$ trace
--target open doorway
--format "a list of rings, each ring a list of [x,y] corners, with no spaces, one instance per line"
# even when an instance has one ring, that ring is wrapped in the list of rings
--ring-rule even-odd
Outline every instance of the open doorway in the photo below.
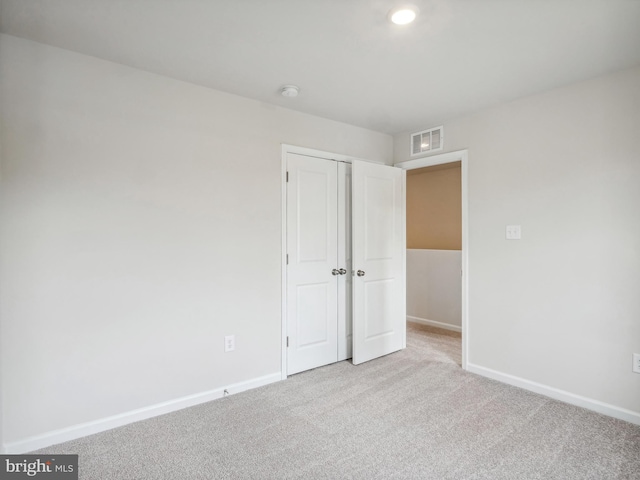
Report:
[[[461,225],[461,161],[409,170],[407,174],[406,191],[407,261],[406,267],[407,283],[407,325],[408,339],[415,348],[423,343],[427,351],[437,352],[439,361],[454,362],[461,366],[461,254],[462,244]]]
[[[461,162],[450,163],[415,169],[407,172],[407,316],[410,321],[461,333],[462,318],[461,309],[461,253],[462,247],[461,222]]]
[[[468,281],[467,202],[467,151],[458,151],[400,163],[395,166],[407,169],[407,319],[415,324],[442,329],[454,336],[461,335],[461,364],[466,370],[468,337],[467,290]],[[424,195],[424,190],[430,190],[430,194]]]

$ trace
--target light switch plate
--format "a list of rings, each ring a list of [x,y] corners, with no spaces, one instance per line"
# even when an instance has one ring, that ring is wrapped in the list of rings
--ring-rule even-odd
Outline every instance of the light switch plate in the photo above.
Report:
[[[506,239],[511,240],[517,240],[521,239],[521,226],[519,225],[507,225],[506,228]]]
[[[635,373],[639,373],[640,375],[640,354],[638,353],[634,353],[633,356],[633,366],[632,371]]]
[[[225,352],[230,352],[235,350],[235,335],[229,335],[225,336]]]

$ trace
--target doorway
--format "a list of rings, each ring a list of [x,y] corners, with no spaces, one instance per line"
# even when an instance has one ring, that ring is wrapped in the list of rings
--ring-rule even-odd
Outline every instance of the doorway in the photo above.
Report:
[[[412,322],[460,333],[461,329],[461,171],[460,161],[407,171],[407,319]]]
[[[461,266],[460,270],[461,280],[460,304],[461,321],[460,330],[462,337],[462,368],[467,369],[469,332],[468,325],[468,244],[468,182],[467,178],[468,158],[468,154],[467,150],[462,150],[398,163],[396,166],[404,169],[410,171],[427,167],[445,166],[459,162],[460,167],[461,199],[461,244],[460,257],[459,261]],[[444,254],[439,256],[448,262],[455,261],[449,258],[451,255]]]

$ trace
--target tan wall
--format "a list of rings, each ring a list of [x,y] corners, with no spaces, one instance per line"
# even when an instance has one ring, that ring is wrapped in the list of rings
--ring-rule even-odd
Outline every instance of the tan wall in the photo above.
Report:
[[[407,248],[413,249],[461,250],[461,169],[460,162],[407,171]]]

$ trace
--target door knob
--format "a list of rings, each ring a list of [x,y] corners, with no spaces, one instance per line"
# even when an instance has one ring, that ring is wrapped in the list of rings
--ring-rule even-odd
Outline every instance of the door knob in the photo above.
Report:
[[[358,270],[357,272],[357,276],[361,277],[365,275],[365,272],[362,270]]]
[[[340,271],[337,269],[333,269],[331,273],[332,273],[332,275],[336,276],[340,274]]]
[[[339,274],[341,275],[345,275],[347,273],[346,269],[342,268],[340,269],[339,270]]]

